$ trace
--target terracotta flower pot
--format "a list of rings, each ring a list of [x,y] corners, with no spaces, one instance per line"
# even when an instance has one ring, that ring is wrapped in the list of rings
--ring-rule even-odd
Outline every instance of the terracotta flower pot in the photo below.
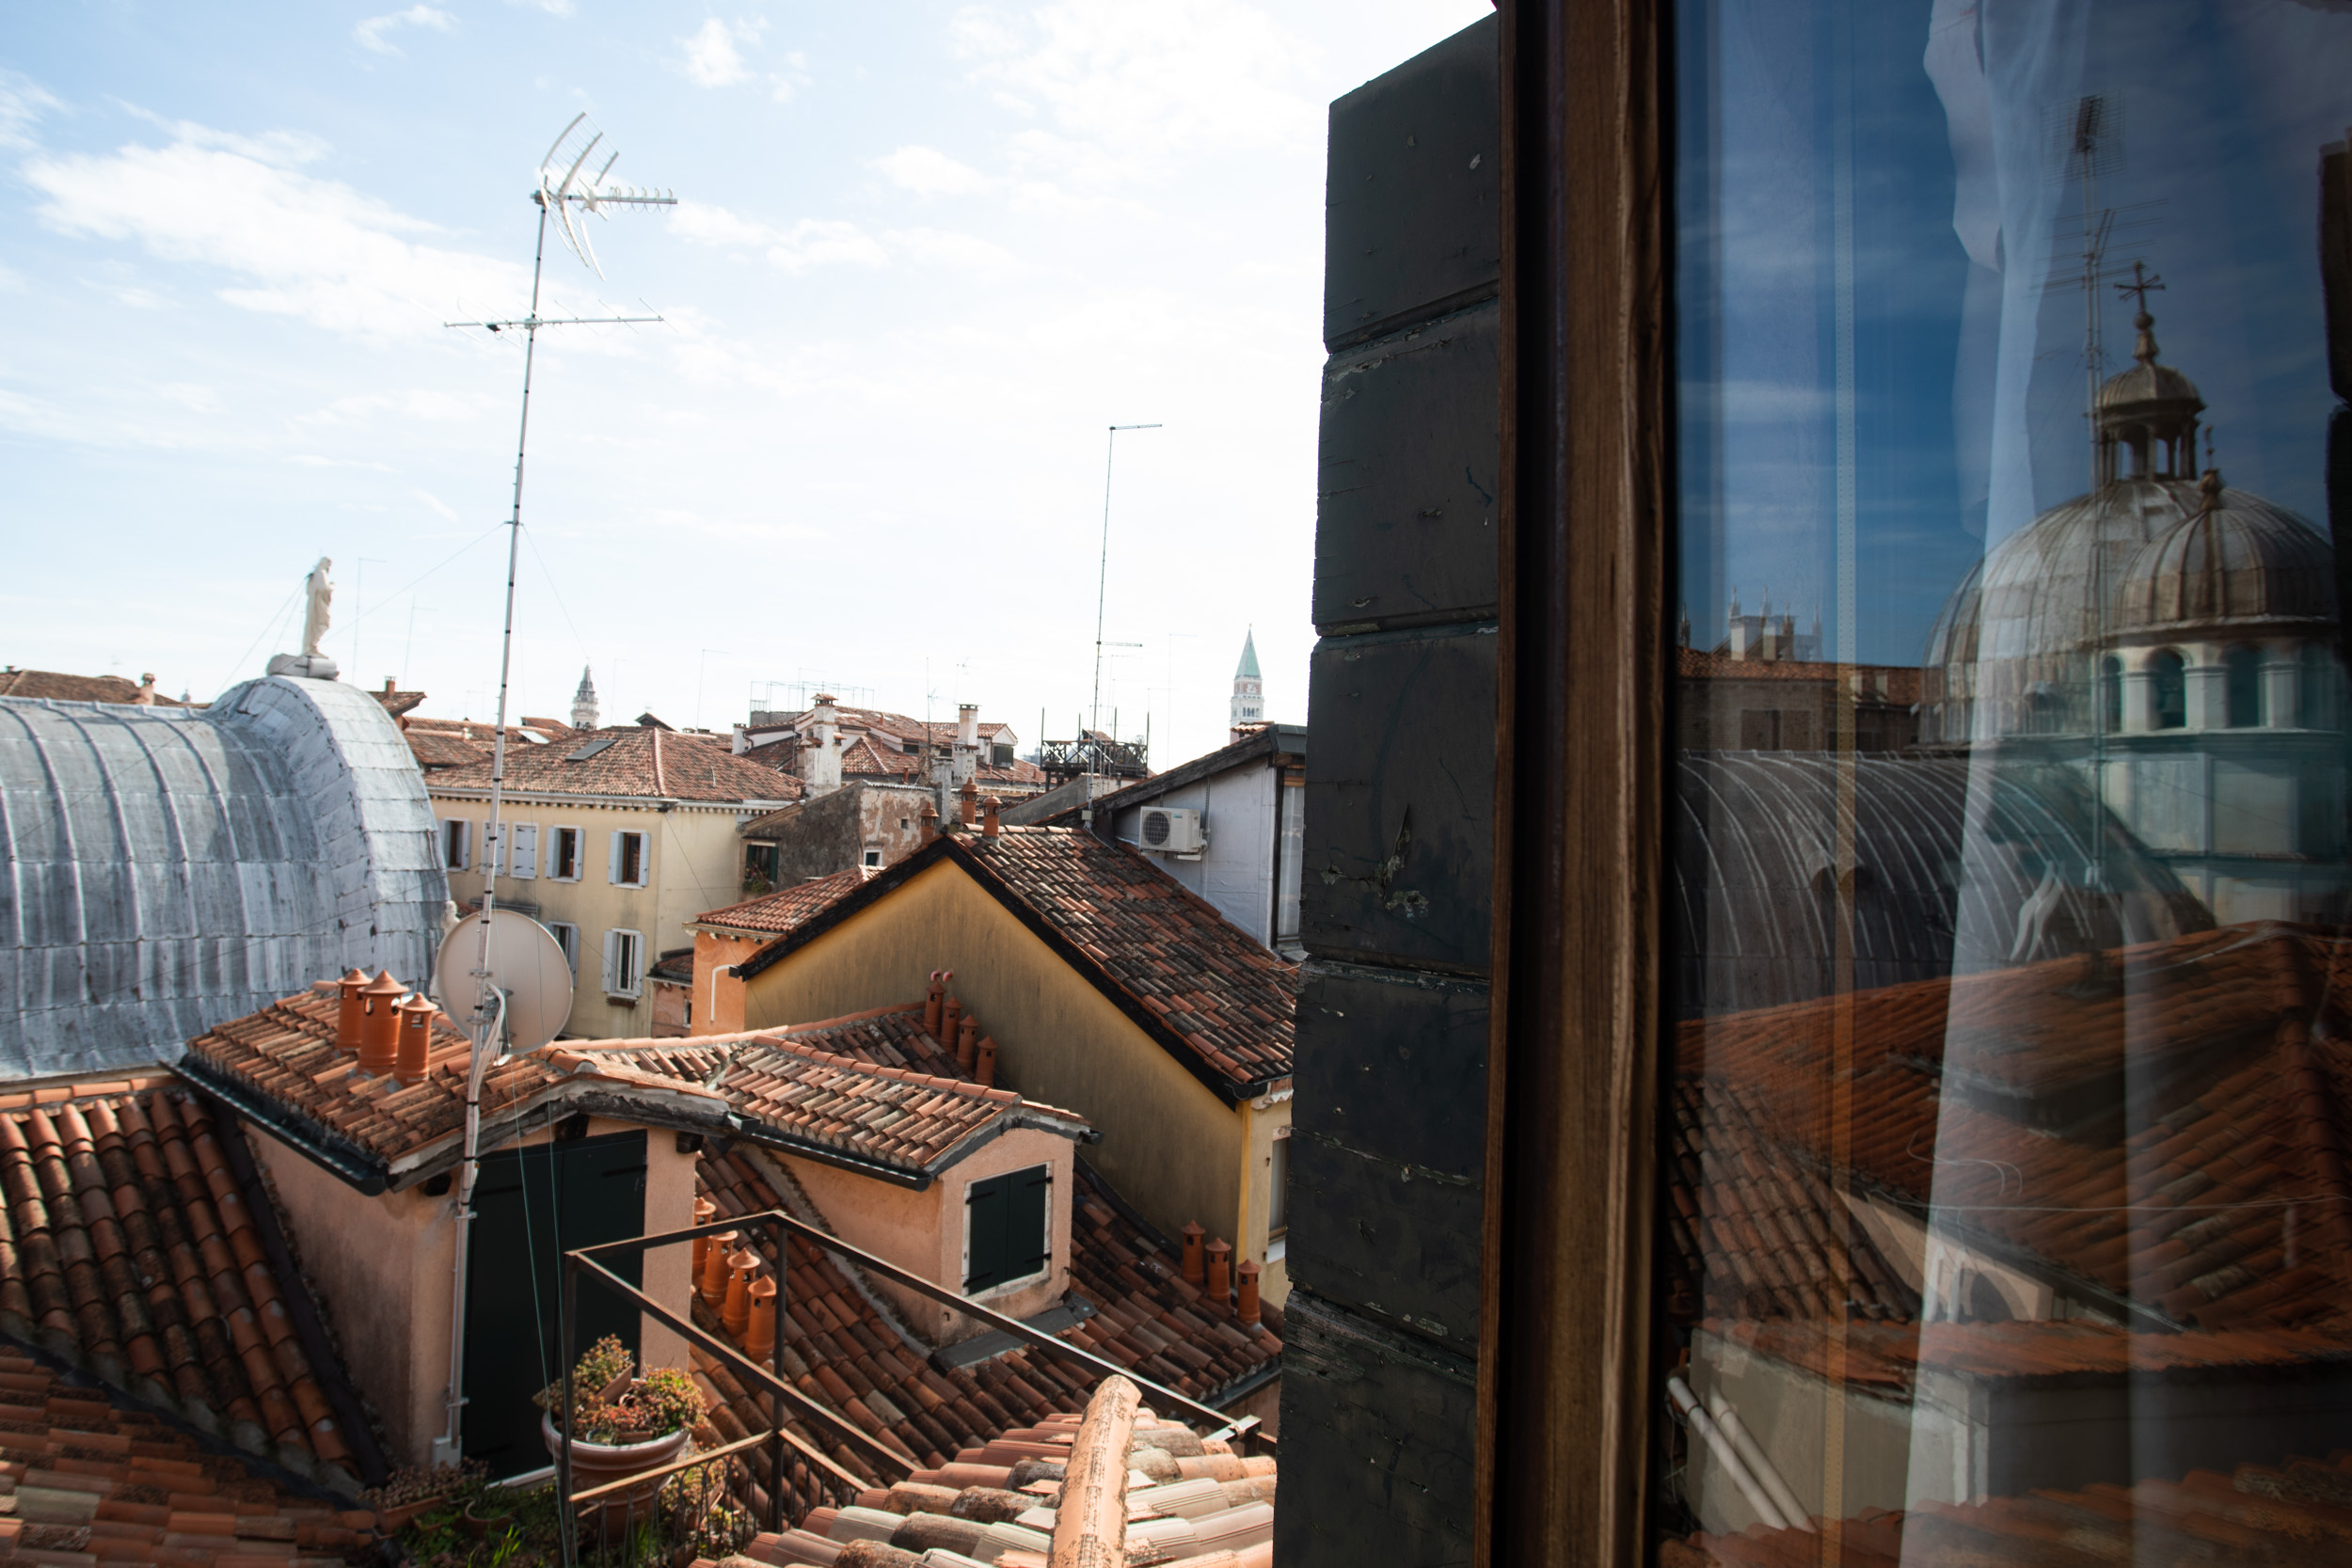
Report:
[[[570,1443],[571,1490],[577,1493],[665,1465],[681,1455],[691,1435],[684,1429],[641,1443],[614,1445],[580,1440]],[[583,1519],[595,1521],[605,1541],[620,1541],[636,1523],[652,1520],[657,1494],[667,1477],[654,1477],[637,1485],[619,1489],[583,1504]],[[551,1457],[561,1463],[564,1442],[553,1424],[551,1412],[542,1416],[543,1439]]]
[[[394,1535],[424,1513],[445,1506],[449,1496],[444,1493],[405,1503],[376,1510],[377,1528],[385,1537]]]

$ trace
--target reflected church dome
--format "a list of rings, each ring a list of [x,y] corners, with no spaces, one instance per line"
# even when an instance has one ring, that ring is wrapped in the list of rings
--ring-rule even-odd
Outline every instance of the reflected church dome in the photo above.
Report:
[[[2200,487],[2198,510],[2141,547],[2124,573],[2116,598],[2110,628],[2118,635],[2194,632],[2209,628],[2310,630],[2332,626],[2338,617],[2331,545],[2311,523],[2250,492],[2224,487],[2217,471],[2209,470]]]

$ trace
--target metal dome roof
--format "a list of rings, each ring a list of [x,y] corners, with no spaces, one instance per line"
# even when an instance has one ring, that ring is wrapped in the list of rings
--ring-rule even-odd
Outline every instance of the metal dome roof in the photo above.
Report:
[[[2211,469],[2199,489],[2200,508],[2137,551],[2120,582],[2111,625],[2118,633],[2264,623],[2333,623],[2337,616],[2332,546],[2314,526],[2295,514],[2249,492],[2225,488]]]
[[[0,884],[0,995],[8,999],[0,1037],[0,1078],[114,1070],[176,1058],[189,1037],[351,967],[387,968],[410,984],[424,981],[447,897],[421,775],[395,723],[371,694],[331,681],[275,677],[236,686],[205,709],[0,699],[0,842],[8,855]]]
[[[1835,990],[1840,913],[1834,856],[1844,768],[1851,768],[1851,986],[1858,990],[2209,929],[2212,917],[2169,870],[2092,800],[2080,776],[2066,767],[1966,759],[1753,752],[1688,752],[1678,758],[1668,920],[1686,1012],[1712,1014],[1811,1000]],[[2108,893],[2092,893],[2092,846],[2101,849],[2096,879]]]

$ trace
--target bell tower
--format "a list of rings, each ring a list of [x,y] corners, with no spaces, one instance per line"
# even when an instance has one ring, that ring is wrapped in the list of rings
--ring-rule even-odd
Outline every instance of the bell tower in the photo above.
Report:
[[[1254,628],[1246,633],[1245,644],[1236,669],[1230,704],[1230,724],[1237,739],[1240,726],[1263,721],[1264,715],[1262,676],[1254,646]]]

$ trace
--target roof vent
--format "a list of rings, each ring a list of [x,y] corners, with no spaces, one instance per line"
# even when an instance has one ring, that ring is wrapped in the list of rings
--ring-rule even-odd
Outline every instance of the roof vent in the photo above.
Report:
[[[1202,814],[1199,809],[1152,806],[1143,809],[1138,830],[1140,847],[1151,852],[1178,855],[1198,855],[1205,848],[1206,837],[1202,824]]]
[[[584,761],[596,755],[615,744],[619,737],[614,736],[604,736],[589,741],[566,756],[564,760],[571,762]]]

